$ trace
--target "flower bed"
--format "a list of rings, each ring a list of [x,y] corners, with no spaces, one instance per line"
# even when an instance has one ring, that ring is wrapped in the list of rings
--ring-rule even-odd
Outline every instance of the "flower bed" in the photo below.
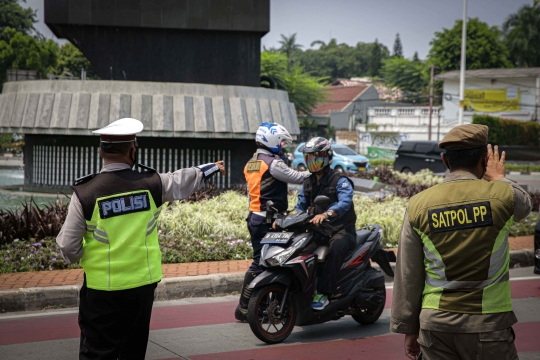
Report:
[[[197,202],[176,202],[165,207],[159,219],[159,239],[164,263],[173,263],[246,259],[251,258],[252,252],[245,221],[248,210],[247,197],[231,190],[211,199]],[[53,236],[39,241],[33,239],[25,241],[19,240],[0,246],[0,272],[52,270],[72,268],[79,268],[79,265],[67,265],[59,253]],[[355,195],[353,200],[357,216],[356,228],[372,224],[380,224],[383,230],[383,246],[388,247],[396,247],[405,211],[408,204],[408,198],[390,197],[382,201]],[[510,230],[510,236],[532,235],[537,222],[540,221],[540,213],[534,211],[527,219],[513,225]],[[288,207],[292,208],[296,202],[296,194],[290,194]]]

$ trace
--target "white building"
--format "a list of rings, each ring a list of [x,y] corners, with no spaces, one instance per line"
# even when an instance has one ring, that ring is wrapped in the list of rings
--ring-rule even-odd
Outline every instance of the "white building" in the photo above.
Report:
[[[358,138],[357,150],[362,153],[370,155],[373,151],[381,153],[386,153],[389,158],[391,153],[386,150],[396,150],[402,141],[407,140],[430,140],[437,141],[443,138],[455,124],[447,124],[443,116],[442,110],[438,107],[433,107],[431,122],[431,138],[429,131],[429,106],[413,106],[395,105],[391,106],[370,107],[368,111],[368,124],[360,124],[357,126]]]
[[[491,69],[471,70],[465,71],[465,102],[464,123],[471,123],[473,114],[483,114],[517,120],[527,121],[540,119],[540,68],[517,68],[515,69]],[[457,123],[459,108],[459,71],[452,71],[435,76],[435,80],[444,80],[443,97],[444,117],[447,123]]]

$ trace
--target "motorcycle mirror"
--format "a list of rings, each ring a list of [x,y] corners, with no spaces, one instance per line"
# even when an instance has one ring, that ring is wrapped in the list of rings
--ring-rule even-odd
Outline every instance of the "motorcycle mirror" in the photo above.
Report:
[[[314,200],[314,204],[316,205],[325,206],[330,205],[330,201],[329,197],[322,195],[318,195]]]

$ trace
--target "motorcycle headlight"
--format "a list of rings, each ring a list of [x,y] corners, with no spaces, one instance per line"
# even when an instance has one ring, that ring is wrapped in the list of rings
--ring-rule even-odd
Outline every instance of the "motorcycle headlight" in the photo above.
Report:
[[[290,247],[277,254],[266,260],[267,263],[273,266],[277,266],[281,265],[288,260],[295,251],[303,244],[307,237],[305,237],[299,240]]]

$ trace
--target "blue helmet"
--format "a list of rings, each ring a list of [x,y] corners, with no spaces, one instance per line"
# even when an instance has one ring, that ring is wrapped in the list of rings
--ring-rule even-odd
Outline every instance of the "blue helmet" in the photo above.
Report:
[[[281,149],[282,143],[285,142],[292,141],[292,138],[288,131],[281,125],[274,123],[263,122],[265,123],[261,123],[256,133],[255,141],[259,144],[268,149],[274,153],[278,153]]]

